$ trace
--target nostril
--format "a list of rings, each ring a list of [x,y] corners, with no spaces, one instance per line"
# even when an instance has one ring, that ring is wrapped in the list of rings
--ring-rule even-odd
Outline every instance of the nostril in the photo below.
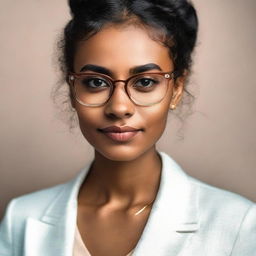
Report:
[[[126,118],[127,117],[129,117],[133,114],[129,113],[125,113]]]
[[[121,116],[126,117],[131,117],[132,115],[133,114],[128,112],[123,114],[123,115],[119,113],[109,112],[111,113],[106,113],[106,116],[111,119],[118,119],[123,117]]]
[[[112,119],[116,119],[117,117],[115,114],[111,113],[107,113],[107,116]]]

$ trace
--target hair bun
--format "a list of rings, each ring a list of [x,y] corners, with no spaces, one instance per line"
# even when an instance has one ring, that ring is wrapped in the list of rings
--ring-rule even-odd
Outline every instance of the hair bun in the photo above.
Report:
[[[73,16],[79,15],[79,14],[83,8],[83,6],[87,3],[89,2],[86,0],[69,0],[69,4],[72,15]]]

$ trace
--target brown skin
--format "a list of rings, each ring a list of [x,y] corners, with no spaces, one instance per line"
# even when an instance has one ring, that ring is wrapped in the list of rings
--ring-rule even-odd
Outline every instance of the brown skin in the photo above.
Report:
[[[77,223],[82,237],[88,249],[93,256],[116,256],[125,255],[135,247],[142,233],[150,213],[150,206],[135,217],[134,213],[155,199],[159,187],[161,170],[161,162],[156,150],[155,144],[161,136],[165,128],[169,110],[171,104],[178,105],[182,95],[185,77],[180,77],[175,81],[170,79],[170,85],[166,97],[158,104],[148,107],[137,106],[131,102],[125,92],[123,83],[116,83],[116,89],[110,100],[102,107],[85,107],[72,99],[72,104],[77,112],[82,133],[95,150],[95,158],[88,175],[80,189],[78,199],[78,212]],[[79,72],[82,67],[87,64],[92,64],[104,67],[112,71],[114,79],[127,79],[130,75],[129,70],[133,67],[150,63],[156,63],[164,72],[173,71],[174,65],[169,56],[168,49],[150,38],[146,30],[132,25],[122,28],[113,25],[105,28],[88,40],[80,43],[77,49],[74,61],[75,72]],[[128,142],[114,142],[96,129],[114,125],[119,126],[129,126],[144,129]],[[157,72],[160,70],[154,69],[147,72]]]

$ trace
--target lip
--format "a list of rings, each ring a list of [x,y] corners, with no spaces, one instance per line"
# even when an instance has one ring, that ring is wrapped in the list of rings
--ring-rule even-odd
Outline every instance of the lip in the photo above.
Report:
[[[117,126],[110,126],[105,128],[99,129],[99,130],[103,132],[120,133],[129,132],[133,132],[138,131],[143,129],[140,129],[128,126],[121,126],[123,127]]]
[[[120,126],[110,126],[105,128],[99,129],[98,130],[111,139],[115,141],[122,142],[129,141],[141,131],[143,130],[141,129],[140,129],[128,126],[118,127]]]

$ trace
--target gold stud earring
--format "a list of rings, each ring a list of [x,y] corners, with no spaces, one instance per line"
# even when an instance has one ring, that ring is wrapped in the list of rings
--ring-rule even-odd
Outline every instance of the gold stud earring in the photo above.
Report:
[[[173,111],[176,107],[173,103],[170,107]]]

